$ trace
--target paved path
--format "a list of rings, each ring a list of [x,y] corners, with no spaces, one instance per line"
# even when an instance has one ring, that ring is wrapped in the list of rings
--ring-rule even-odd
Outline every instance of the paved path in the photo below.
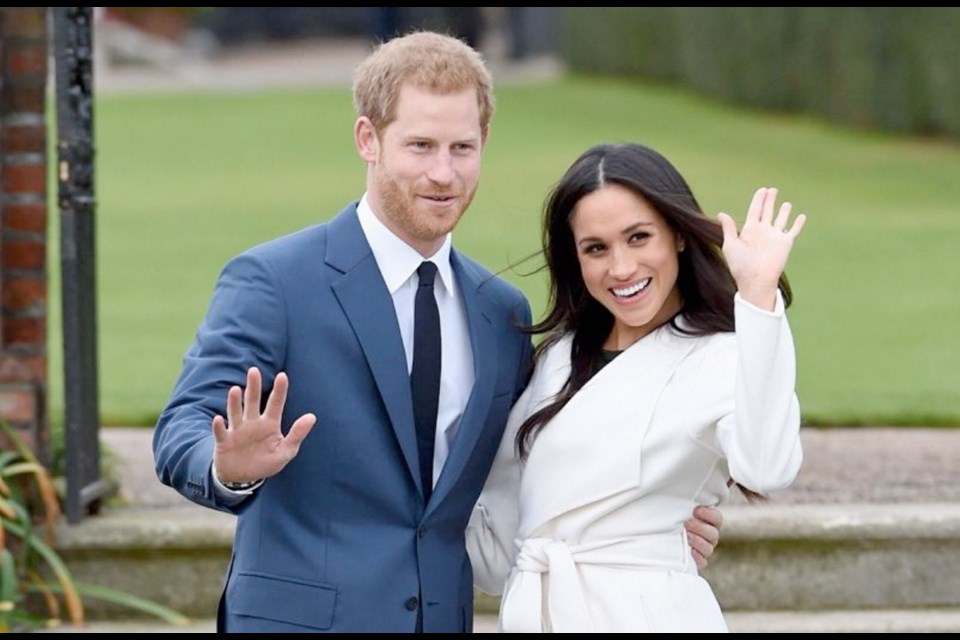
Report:
[[[843,428],[821,429],[805,428],[801,436],[804,447],[804,465],[796,482],[788,489],[772,496],[773,502],[782,504],[853,503],[960,502],[960,429],[938,428]],[[106,463],[117,465],[121,480],[120,496],[123,501],[143,506],[182,506],[186,500],[156,480],[151,447],[152,428],[103,428],[102,439],[107,449]],[[740,504],[743,500],[734,494],[729,504]]]
[[[906,610],[871,611],[757,612],[727,612],[725,616],[731,633],[913,633],[921,632],[940,633],[952,633],[960,630],[960,613],[954,610],[938,609],[912,609]],[[184,626],[172,626],[148,621],[130,622],[112,622],[94,621],[83,627],[62,626],[43,631],[47,633],[165,633],[215,633],[215,620],[198,620]],[[475,617],[474,633],[496,633],[496,615],[482,614]]]
[[[371,52],[371,43],[365,38],[327,38],[323,39],[270,43],[227,49],[214,56],[202,57],[186,54],[168,57],[156,64],[110,64],[100,49],[95,59],[94,82],[97,93],[112,93],[190,91],[242,91],[283,88],[305,88],[335,86],[350,87],[354,68]],[[562,72],[562,64],[550,56],[533,57],[519,61],[509,60],[501,53],[502,48],[494,36],[483,52],[497,85],[551,78]],[[109,34],[101,34],[99,46],[104,47]]]

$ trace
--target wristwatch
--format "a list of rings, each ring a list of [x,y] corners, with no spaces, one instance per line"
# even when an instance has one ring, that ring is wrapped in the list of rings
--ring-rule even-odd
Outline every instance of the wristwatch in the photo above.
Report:
[[[263,481],[261,480],[254,480],[256,481],[244,482],[221,482],[224,487],[232,491],[242,491],[249,490],[255,487]]]
[[[217,482],[228,490],[238,492],[249,491],[258,487],[265,481],[261,479],[245,482],[225,482],[220,478],[214,461],[211,467],[211,472]]]

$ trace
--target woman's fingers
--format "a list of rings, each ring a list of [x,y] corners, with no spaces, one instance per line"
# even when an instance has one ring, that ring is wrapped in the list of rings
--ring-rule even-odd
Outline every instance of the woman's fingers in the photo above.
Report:
[[[770,225],[774,219],[774,211],[778,190],[775,188],[765,188],[765,194],[760,221]]]
[[[745,221],[745,224],[760,221],[762,215],[767,188],[760,188],[755,192],[748,209]]]
[[[773,223],[773,227],[778,230],[786,233],[786,227],[792,207],[791,203],[785,201],[780,207],[779,211]]]
[[[799,214],[795,219],[791,228],[787,231],[785,230],[791,237],[792,239],[796,239],[802,230],[806,222],[807,218],[805,214]]]
[[[731,216],[722,212],[716,215],[721,226],[723,234],[723,241],[725,245],[731,242],[738,237],[738,233],[736,223]]]

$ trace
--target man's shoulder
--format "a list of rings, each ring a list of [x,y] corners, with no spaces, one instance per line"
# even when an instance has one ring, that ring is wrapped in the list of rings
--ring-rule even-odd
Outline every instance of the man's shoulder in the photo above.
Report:
[[[298,229],[262,242],[250,248],[245,252],[257,255],[288,254],[290,250],[302,246],[309,246],[316,247],[316,242],[324,240],[329,221]]]
[[[316,255],[323,250],[325,243],[324,224],[316,224],[261,242],[242,251],[231,258],[225,268],[229,269],[243,265],[258,265],[271,271],[282,273],[293,265],[301,264],[308,256]]]
[[[349,228],[350,216],[354,215],[353,222],[356,222],[356,202],[348,205],[342,210],[327,220],[304,227],[260,243],[248,249],[241,254],[263,258],[274,257],[299,258],[302,251],[308,251],[313,255],[317,255],[317,251],[324,246],[332,229],[340,229]]]

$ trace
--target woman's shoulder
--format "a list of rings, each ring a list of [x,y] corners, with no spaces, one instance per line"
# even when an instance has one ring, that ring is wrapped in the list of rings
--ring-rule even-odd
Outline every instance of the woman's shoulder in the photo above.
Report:
[[[538,362],[546,362],[556,363],[565,361],[569,363],[571,355],[573,340],[573,333],[566,333],[548,336],[544,339],[543,346],[538,355]]]
[[[732,331],[719,331],[703,334],[695,334],[684,331],[693,328],[690,324],[685,322],[681,315],[675,327],[669,329],[672,336],[685,340],[695,340],[695,347],[689,351],[687,362],[698,367],[715,367],[722,362],[730,362],[735,361],[738,347],[736,333]]]
[[[560,373],[569,373],[571,362],[571,353],[573,338],[572,334],[564,333],[545,337],[541,348],[538,349],[534,369],[534,377],[540,379],[547,375],[551,377]]]
[[[677,316],[673,323],[668,323],[661,328],[673,339],[692,340],[696,341],[698,349],[717,349],[728,348],[736,344],[736,335],[734,331],[715,331],[708,333],[698,333],[694,326],[683,314]]]

